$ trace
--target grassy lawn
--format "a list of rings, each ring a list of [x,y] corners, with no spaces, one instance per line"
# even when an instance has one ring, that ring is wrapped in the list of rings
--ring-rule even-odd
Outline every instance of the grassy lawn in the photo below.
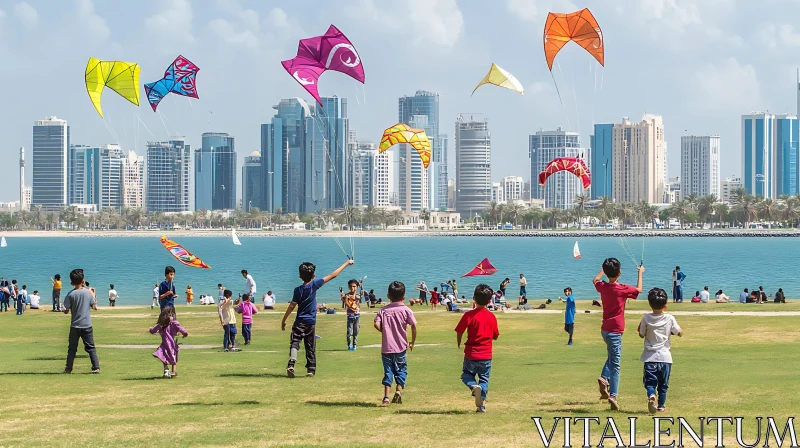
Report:
[[[98,346],[151,344],[151,349],[99,347],[101,375],[89,375],[89,359],[80,348],[73,375],[63,375],[70,318],[59,313],[32,310],[20,317],[10,313],[0,314],[2,356],[0,375],[5,386],[0,402],[5,422],[0,427],[0,446],[417,446],[541,446],[531,416],[542,416],[548,433],[554,416],[586,417],[614,415],[627,444],[627,416],[640,416],[639,443],[652,438],[653,422],[647,415],[640,357],[642,344],[635,331],[640,315],[629,315],[623,345],[622,376],[619,398],[623,411],[613,413],[598,398],[596,379],[606,356],[599,333],[601,314],[583,314],[591,303],[579,302],[574,345],[567,348],[562,314],[497,314],[501,335],[496,344],[486,414],[477,416],[469,391],[459,380],[463,353],[456,347],[453,329],[461,315],[417,310],[419,336],[417,349],[409,355],[409,379],[403,405],[377,406],[382,398],[380,348],[380,334],[372,328],[373,313],[363,313],[358,352],[346,351],[344,314],[319,316],[317,328],[318,370],[315,378],[288,379],[285,375],[289,333],[280,331],[281,312],[255,316],[253,343],[240,353],[221,353],[219,348],[182,349],[177,379],[162,379],[162,364],[150,355],[161,339],[146,332],[156,322],[156,313],[148,307],[93,311],[95,339]],[[797,409],[792,398],[800,393],[797,316],[746,316],[733,314],[729,316],[676,316],[686,335],[673,341],[673,367],[666,415],[697,421],[698,416],[746,416],[745,440],[755,441],[755,416],[775,416],[781,426]],[[191,334],[182,344],[221,346],[222,332],[212,306],[177,307],[178,318]],[[689,304],[670,305],[670,311],[800,311],[800,302],[783,305]],[[580,446],[582,425],[573,427],[572,445]],[[592,440],[596,446],[603,427],[592,427]],[[725,427],[726,440],[735,443],[733,427]],[[646,303],[632,303],[628,309],[644,310]],[[560,446],[563,432],[559,426],[554,439]],[[707,427],[707,439],[716,432],[715,426]]]

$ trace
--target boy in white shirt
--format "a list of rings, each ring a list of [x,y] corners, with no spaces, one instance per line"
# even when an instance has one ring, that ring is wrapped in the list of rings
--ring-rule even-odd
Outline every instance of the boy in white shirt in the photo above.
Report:
[[[115,305],[116,299],[118,298],[118,294],[116,290],[115,289],[113,284],[110,284],[110,288],[108,292],[108,296],[109,304],[112,307],[116,306]]]
[[[152,309],[157,306],[160,306],[158,302],[159,296],[159,285],[155,283],[155,287],[153,291],[153,301],[151,305],[151,309]]]
[[[30,297],[30,305],[31,309],[39,309],[40,303],[40,297],[38,294],[38,290],[35,290],[31,296]]]
[[[665,405],[672,362],[670,336],[675,335],[682,337],[682,330],[673,316],[664,312],[667,306],[668,298],[665,290],[658,288],[653,288],[648,293],[648,301],[653,312],[644,316],[639,324],[638,331],[640,337],[644,339],[644,349],[640,359],[644,364],[644,372],[643,381],[648,397],[648,411],[652,414],[666,411]]]
[[[275,298],[272,292],[273,291],[268,291],[266,295],[263,298],[263,309],[266,310],[273,310],[274,308],[275,302]]]

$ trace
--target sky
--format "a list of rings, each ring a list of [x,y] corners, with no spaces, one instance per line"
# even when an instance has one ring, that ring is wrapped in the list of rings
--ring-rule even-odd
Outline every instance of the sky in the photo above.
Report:
[[[680,135],[721,135],[723,177],[741,173],[741,115],[755,111],[797,113],[796,72],[800,64],[800,31],[789,19],[800,16],[800,2],[793,0],[495,0],[340,0],[336,1],[152,0],[129,2],[78,0],[0,0],[0,166],[17,168],[19,146],[31,148],[33,121],[52,115],[69,120],[71,143],[93,145],[115,143],[144,155],[145,142],[182,134],[196,148],[203,132],[227,132],[235,137],[239,161],[260,146],[260,124],[269,122],[280,99],[298,97],[313,101],[279,63],[295,56],[298,39],[322,34],[333,23],[356,45],[367,76],[364,85],[336,72],[325,73],[319,81],[321,95],[347,97],[350,124],[362,141],[378,142],[383,130],[397,122],[397,98],[423,89],[440,93],[440,129],[450,137],[450,176],[455,177],[454,129],[458,114],[488,119],[491,133],[493,179],[515,174],[529,180],[528,134],[560,127],[580,133],[582,145],[588,147],[593,123],[619,122],[624,116],[636,121],[646,113],[663,115],[671,177],[680,174]],[[202,68],[197,77],[199,101],[168,95],[154,114],[143,96],[138,108],[108,90],[103,97],[104,120],[95,112],[84,87],[84,72],[88,58],[137,62],[141,67],[140,83],[156,81],[179,53]],[[574,43],[561,50],[551,75],[543,56],[542,30],[548,12],[570,12],[589,7],[604,31],[605,68]],[[493,62],[516,76],[525,87],[525,95],[487,85],[469,95]],[[0,201],[18,200],[18,169],[3,169]]]

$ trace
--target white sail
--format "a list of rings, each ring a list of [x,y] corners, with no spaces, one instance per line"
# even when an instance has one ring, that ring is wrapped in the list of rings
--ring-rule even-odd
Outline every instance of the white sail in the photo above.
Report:
[[[0,240],[0,247],[7,247],[7,243],[5,237],[1,237]]]
[[[233,242],[234,245],[241,245],[241,243],[238,237],[235,229],[232,229],[231,234],[231,235]]]
[[[574,258],[579,259],[581,258],[581,256],[578,243],[577,240],[574,246],[573,253]]]

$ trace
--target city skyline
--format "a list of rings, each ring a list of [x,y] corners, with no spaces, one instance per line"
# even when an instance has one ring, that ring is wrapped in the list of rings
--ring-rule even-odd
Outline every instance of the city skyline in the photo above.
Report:
[[[280,60],[293,56],[299,38],[318,34],[333,22],[353,41],[363,59],[367,78],[365,86],[333,74],[321,77],[320,94],[338,95],[349,100],[351,126],[359,130],[359,140],[377,142],[383,129],[394,123],[396,97],[421,89],[440,93],[440,120],[449,124],[460,111],[482,112],[493,124],[493,182],[507,175],[523,175],[515,167],[526,158],[527,136],[539,128],[554,129],[560,126],[579,133],[586,146],[594,123],[607,123],[627,114],[633,119],[652,111],[665,117],[666,141],[676,142],[685,133],[722,136],[722,173],[740,173],[740,116],[755,110],[795,113],[793,86],[797,62],[784,56],[798,43],[796,32],[784,18],[800,10],[800,5],[785,2],[778,8],[727,1],[667,3],[656,9],[634,0],[589,5],[603,28],[606,41],[606,66],[601,70],[572,44],[557,57],[563,71],[553,70],[565,103],[562,108],[541,52],[541,28],[548,9],[561,12],[571,5],[510,0],[494,5],[432,0],[414,8],[398,8],[366,0],[341,8],[314,0],[301,5],[283,1],[265,5],[255,1],[203,3],[176,0],[132,5],[85,1],[51,4],[29,1],[34,13],[20,17],[13,5],[0,5],[0,31],[4,38],[0,53],[22,65],[0,73],[5,85],[17,86],[9,94],[9,105],[0,114],[7,130],[0,154],[2,164],[16,161],[18,147],[32,147],[28,123],[47,115],[65,116],[75,131],[73,140],[96,146],[112,143],[143,155],[145,140],[164,141],[176,133],[197,149],[202,132],[221,130],[237,136],[239,167],[247,154],[259,148],[259,133],[255,126],[270,119],[264,104],[275,104],[280,98],[293,95],[313,101],[280,66]],[[47,61],[70,73],[82,73],[88,56],[139,62],[144,82],[162,77],[164,66],[182,53],[203,69],[198,76],[199,101],[168,95],[156,114],[145,107],[136,108],[114,95],[104,95],[103,106],[112,135],[94,110],[77,75],[58,77],[32,69]],[[525,97],[487,85],[470,98],[468,94],[492,62],[499,62],[526,86]],[[427,52],[430,62],[423,71],[387,63],[387,48]],[[0,201],[17,199],[17,173],[0,187]],[[401,26],[385,26],[391,13],[402,15],[393,23],[406,23],[415,37],[407,39]],[[229,82],[243,72],[257,73],[258,83]],[[674,145],[669,158],[670,174],[677,175],[680,161]],[[520,59],[507,42],[517,41],[531,49]],[[48,41],[54,50],[45,54],[31,50]],[[78,49],[89,37],[94,42],[89,52]],[[311,6],[320,12],[311,18],[301,12]],[[455,169],[451,148],[450,177]]]

